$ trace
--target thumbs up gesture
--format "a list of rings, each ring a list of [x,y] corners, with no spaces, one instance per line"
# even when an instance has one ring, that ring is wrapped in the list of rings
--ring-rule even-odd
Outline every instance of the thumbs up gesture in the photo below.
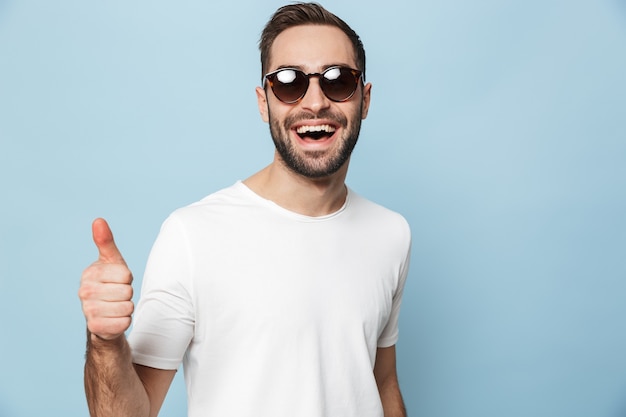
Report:
[[[132,281],[132,275],[114,241],[112,233],[108,225],[104,219],[96,219],[92,225],[93,240],[99,251],[98,260],[89,266],[82,274],[78,295],[81,300],[83,312],[87,321],[88,330],[94,335],[102,339],[109,340],[115,339],[120,336],[129,328],[134,307],[132,300],[133,290],[131,285]]]

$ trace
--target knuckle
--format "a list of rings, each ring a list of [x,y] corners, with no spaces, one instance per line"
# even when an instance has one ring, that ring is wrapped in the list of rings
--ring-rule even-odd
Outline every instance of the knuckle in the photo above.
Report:
[[[94,263],[84,270],[81,276],[81,283],[94,282],[100,283],[107,282],[116,282],[120,283],[131,284],[133,279],[131,271],[124,265],[99,263]]]
[[[91,266],[86,269],[83,272],[81,276],[81,283],[85,283],[90,281],[93,280],[93,273],[94,275],[93,267]]]
[[[125,266],[124,277],[124,282],[130,285],[133,281],[133,276],[131,272]]]
[[[90,291],[86,286],[82,285],[81,286],[78,291],[78,296],[81,300],[85,300],[89,298],[91,293],[90,292]]]
[[[123,296],[126,300],[128,300],[132,299],[134,292],[132,286],[128,285],[124,287]]]
[[[83,282],[79,288],[78,293],[80,299],[84,301],[93,299],[97,298],[99,286],[92,282]]]
[[[88,327],[89,331],[93,333],[98,335],[102,335],[104,331],[104,328],[100,320],[92,320],[88,322]]]
[[[103,270],[103,265],[97,264],[92,264],[86,269],[84,271],[81,277],[81,282],[86,283],[101,282],[106,273],[104,269]]]
[[[131,316],[133,314],[134,310],[134,304],[132,301],[128,301],[126,304],[126,310],[125,308],[126,314],[127,316]]]
[[[128,317],[123,320],[122,321],[122,328],[123,326],[122,332],[127,330],[130,326],[132,321],[131,317]]]
[[[96,321],[99,319],[97,319],[99,315],[100,309],[96,304],[97,303],[89,302],[85,302],[87,303],[83,303],[83,312],[88,321]]]
[[[112,318],[92,320],[88,322],[88,328],[90,332],[106,339],[117,336],[125,332],[131,325],[131,317],[120,317],[118,318]]]

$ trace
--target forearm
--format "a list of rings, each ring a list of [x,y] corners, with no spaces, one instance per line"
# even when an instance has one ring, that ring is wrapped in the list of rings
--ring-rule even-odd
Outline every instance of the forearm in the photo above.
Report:
[[[406,411],[400,390],[398,382],[396,377],[390,377],[380,383],[378,388],[384,412],[384,417],[406,417]]]
[[[383,348],[378,348],[376,358],[374,369],[374,373],[384,412],[384,417],[406,417],[406,412],[400,390],[396,370],[396,360],[395,345]]]
[[[113,340],[103,340],[88,332],[87,350],[85,368],[85,390],[91,417],[148,417],[150,413],[150,404],[148,396],[144,387],[132,364],[130,348],[123,335]]]

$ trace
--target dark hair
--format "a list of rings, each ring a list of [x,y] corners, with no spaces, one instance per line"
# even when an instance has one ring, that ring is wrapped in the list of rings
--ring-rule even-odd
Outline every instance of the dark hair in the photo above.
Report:
[[[264,28],[259,41],[259,47],[261,55],[262,77],[266,72],[270,57],[270,50],[273,43],[277,36],[285,30],[292,27],[309,24],[334,26],[342,30],[350,40],[354,49],[356,61],[358,68],[363,74],[363,78],[365,78],[365,52],[362,42],[357,34],[348,24],[338,17],[325,9],[320,4],[314,3],[294,3],[280,8],[275,12]]]

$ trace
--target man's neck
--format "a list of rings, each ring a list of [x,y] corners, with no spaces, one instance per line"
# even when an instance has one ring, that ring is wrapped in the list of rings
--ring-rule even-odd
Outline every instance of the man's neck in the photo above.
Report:
[[[286,167],[280,162],[276,160],[271,164],[242,182],[261,197],[269,200],[286,209],[300,214],[315,217],[323,216],[336,212],[344,205],[347,193],[345,182],[347,172],[348,162],[335,173],[328,177],[317,179],[308,178],[294,172]]]

